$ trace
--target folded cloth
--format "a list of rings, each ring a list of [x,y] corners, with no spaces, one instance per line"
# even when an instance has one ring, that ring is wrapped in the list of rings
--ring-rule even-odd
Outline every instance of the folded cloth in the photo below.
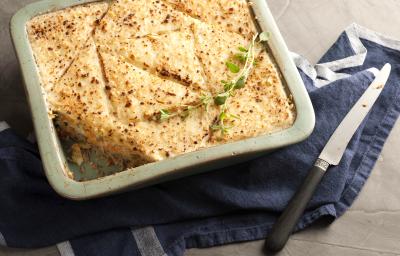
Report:
[[[315,68],[310,65],[302,58],[296,55],[295,60],[309,92],[316,112],[316,128],[312,135],[305,141],[245,163],[123,194],[82,202],[70,201],[59,196],[51,189],[44,176],[39,155],[34,144],[18,137],[10,128],[0,133],[0,244],[15,247],[31,248],[57,244],[62,255],[140,255],[144,256],[183,255],[185,248],[208,247],[235,242],[261,239],[266,237],[275,219],[284,208],[304,178],[333,132],[374,78],[374,71],[388,62],[392,64],[393,70],[388,83],[373,109],[353,138],[339,166],[330,169],[322,181],[296,229],[303,229],[321,217],[328,216],[334,219],[342,215],[355,199],[369,175],[389,133],[400,113],[399,87],[397,83],[400,79],[400,44],[353,24],[340,37]]]

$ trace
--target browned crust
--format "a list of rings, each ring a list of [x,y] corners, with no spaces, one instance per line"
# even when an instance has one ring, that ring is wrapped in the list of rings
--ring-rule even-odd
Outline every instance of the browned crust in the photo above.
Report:
[[[195,104],[203,93],[214,94],[222,90],[221,80],[233,79],[224,63],[235,54],[238,46],[247,46],[255,31],[247,7],[247,2],[243,0],[134,0],[119,0],[113,2],[108,10],[106,4],[94,4],[76,7],[34,18],[27,26],[29,36],[51,112],[55,114],[60,134],[82,140],[111,154],[118,154],[127,159],[140,158],[150,162],[159,160],[219,144],[286,129],[293,124],[295,117],[291,99],[285,93],[278,70],[271,61],[267,52],[263,51],[258,55],[257,65],[248,80],[245,88],[237,92],[230,100],[230,112],[242,118],[231,121],[232,130],[223,137],[213,135],[209,128],[219,114],[219,108],[212,105],[207,113],[203,108],[195,111],[187,118],[176,117],[163,122],[155,121],[153,117],[162,109],[178,109],[183,105]]]

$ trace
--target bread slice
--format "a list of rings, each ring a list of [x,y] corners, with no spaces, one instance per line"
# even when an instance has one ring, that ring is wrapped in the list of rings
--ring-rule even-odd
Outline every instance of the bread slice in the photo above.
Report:
[[[93,31],[97,21],[100,20],[108,8],[108,3],[95,3],[88,5],[82,5],[38,16],[29,21],[27,25],[27,32],[36,61],[40,75],[42,86],[51,90],[52,87],[68,68]]]

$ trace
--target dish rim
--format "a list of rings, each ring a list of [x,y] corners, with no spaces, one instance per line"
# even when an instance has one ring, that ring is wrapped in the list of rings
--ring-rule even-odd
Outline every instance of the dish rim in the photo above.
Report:
[[[79,182],[69,178],[66,174],[69,169],[53,123],[49,117],[35,61],[26,32],[26,23],[34,17],[38,15],[82,4],[96,2],[106,2],[97,0],[44,0],[27,5],[18,11],[12,18],[10,24],[11,35],[16,53],[20,64],[27,98],[29,103],[40,152],[48,181],[55,191],[62,196],[74,200],[81,200],[104,196],[130,189],[136,189],[214,169],[244,161],[269,151],[303,141],[312,133],[315,125],[315,116],[311,101],[284,40],[278,28],[265,0],[253,0],[253,8],[259,24],[263,31],[269,31],[272,35],[268,43],[269,47],[295,103],[296,111],[296,119],[293,126],[282,131],[216,146],[185,154],[169,159],[133,168],[111,175],[87,181]]]

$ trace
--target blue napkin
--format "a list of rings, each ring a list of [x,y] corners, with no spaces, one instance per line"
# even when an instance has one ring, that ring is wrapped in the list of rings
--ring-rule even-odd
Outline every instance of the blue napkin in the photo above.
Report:
[[[393,70],[388,83],[373,109],[353,138],[339,166],[330,169],[324,178],[296,229],[302,229],[324,216],[335,219],[342,215],[359,194],[375,163],[387,137],[400,113],[399,85],[400,77],[400,43],[369,31],[353,24],[340,37],[315,68],[302,58],[296,55],[295,60],[309,92],[316,111],[316,128],[310,138],[299,144],[285,148],[252,161],[203,174],[105,198],[82,202],[69,201],[57,195],[47,183],[36,146],[17,136],[10,128],[0,133],[0,245],[27,248],[57,245],[62,255],[140,255],[144,256],[183,255],[184,249],[196,247],[209,247],[228,243],[266,238],[274,222],[304,178],[333,132],[352,106],[359,98],[374,78],[374,72],[388,62],[392,64]]]

